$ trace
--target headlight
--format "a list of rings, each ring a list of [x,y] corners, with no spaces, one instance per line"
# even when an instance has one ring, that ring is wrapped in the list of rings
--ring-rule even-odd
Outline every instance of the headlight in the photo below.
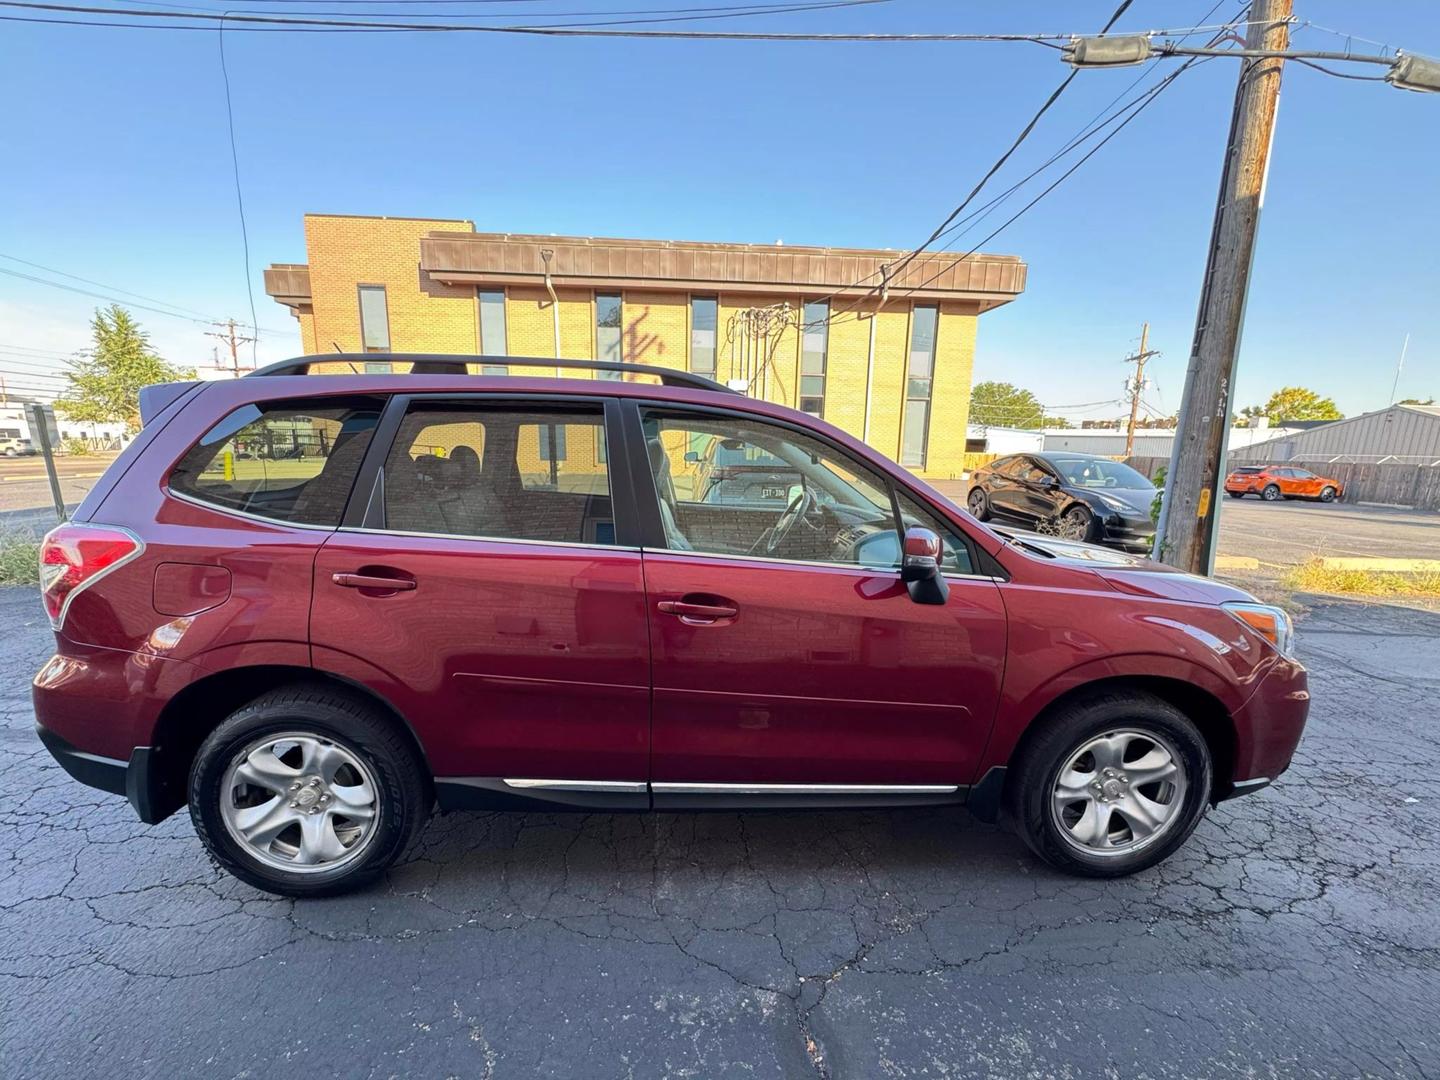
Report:
[[[1100,492],[1096,492],[1095,495],[1104,505],[1113,510],[1124,512],[1133,510],[1134,508],[1124,501],[1113,496]]]
[[[1284,610],[1274,606],[1251,602],[1233,602],[1222,605],[1228,613],[1271,642],[1279,652],[1286,656],[1293,656],[1295,634],[1292,620]]]

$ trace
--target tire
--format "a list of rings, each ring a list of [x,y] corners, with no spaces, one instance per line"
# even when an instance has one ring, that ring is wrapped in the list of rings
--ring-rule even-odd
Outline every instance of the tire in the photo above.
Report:
[[[973,516],[979,521],[983,522],[989,520],[990,516],[988,501],[982,488],[976,487],[969,494],[967,501],[967,507]]]
[[[225,871],[262,891],[293,897],[332,895],[353,890],[380,875],[401,856],[427,817],[432,798],[428,778],[407,738],[374,706],[329,688],[296,686],[269,692],[230,715],[204,740],[189,770],[189,805],[195,830],[214,862]],[[246,842],[239,833],[246,809],[259,810],[274,806],[253,824],[259,842]],[[261,779],[261,784],[245,783],[244,774]]]
[[[1332,486],[1327,486],[1322,489],[1318,499],[1323,503],[1329,503],[1334,501],[1337,497],[1337,490]]]
[[[1094,515],[1087,509],[1079,505],[1071,507],[1060,516],[1057,523],[1057,535],[1064,539],[1091,543],[1095,527]]]
[[[1116,691],[1081,699],[1044,718],[1028,736],[1011,766],[1006,785],[1006,807],[1011,819],[1030,849],[1054,868],[1081,876],[1106,878],[1128,875],[1159,864],[1183,844],[1204,815],[1211,791],[1213,768],[1208,746],[1197,728],[1183,713],[1159,698],[1140,692]],[[1076,757],[1077,752],[1092,742],[1101,742],[1138,755],[1109,784],[1120,793],[1102,806],[1090,789],[1102,779],[1099,758]],[[1130,776],[1143,761],[1159,762],[1163,757],[1179,766],[1174,780],[1131,784]],[[1080,796],[1068,800],[1057,785],[1069,765],[1088,760],[1095,780],[1079,785]],[[1095,845],[1082,844],[1086,815],[1093,812],[1092,824],[1108,811],[1109,828]],[[1168,810],[1168,815],[1144,838],[1131,823],[1144,821],[1152,806]],[[1135,735],[1126,747],[1123,735]]]
[[[1236,499],[1240,499],[1244,497],[1245,492],[1237,491],[1228,491],[1227,494],[1231,497]]]
[[[1265,501],[1271,502],[1278,501],[1283,497],[1279,487],[1274,484],[1269,484],[1261,491],[1261,498]]]

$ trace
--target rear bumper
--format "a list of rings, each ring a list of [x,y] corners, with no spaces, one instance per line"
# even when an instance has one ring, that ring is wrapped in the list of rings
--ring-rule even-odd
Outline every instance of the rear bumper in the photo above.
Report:
[[[52,731],[37,723],[36,732],[41,742],[66,772],[73,778],[90,787],[126,797],[142,823],[155,824],[167,817],[172,810],[164,810],[156,803],[153,770],[153,747],[138,747],[133,750],[128,761],[113,759],[80,750]]]

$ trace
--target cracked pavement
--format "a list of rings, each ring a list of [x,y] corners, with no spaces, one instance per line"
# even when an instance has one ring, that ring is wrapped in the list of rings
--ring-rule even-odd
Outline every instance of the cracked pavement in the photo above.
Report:
[[[1,589],[0,797],[0,1073],[6,1076],[727,1077],[1440,1076],[1440,743],[1432,701],[1440,685],[1440,613],[1342,603],[1314,607],[1299,629],[1316,703],[1293,768],[1272,789],[1220,806],[1166,865],[1131,879],[1098,883],[1059,876],[1032,858],[1015,837],[953,809],[858,812],[659,815],[466,814],[434,817],[407,861],[368,891],[335,900],[288,901],[260,894],[212,868],[183,813],[154,828],[139,825],[123,800],[70,781],[33,738],[28,679],[50,653],[51,637],[32,590]]]

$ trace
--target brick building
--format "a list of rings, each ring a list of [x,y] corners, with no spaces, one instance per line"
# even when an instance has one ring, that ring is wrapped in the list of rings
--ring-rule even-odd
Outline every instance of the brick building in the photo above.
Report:
[[[265,271],[267,293],[295,313],[306,353],[382,351],[614,359],[689,369],[763,397],[819,415],[925,476],[942,479],[961,473],[978,315],[1013,299],[1024,289],[1026,265],[1015,256],[924,254],[891,277],[887,268],[902,256],[895,251],[476,233],[469,221],[332,215],[305,215],[306,264],[274,264]],[[553,370],[515,366],[515,375]],[[889,276],[883,296],[872,291]]]

